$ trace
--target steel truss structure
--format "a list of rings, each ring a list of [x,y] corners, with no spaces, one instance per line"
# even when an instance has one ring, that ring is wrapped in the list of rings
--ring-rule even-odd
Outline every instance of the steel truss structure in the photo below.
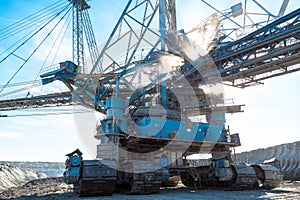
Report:
[[[300,64],[300,56],[299,52],[300,48],[300,9],[298,9],[293,12],[244,37],[225,46],[223,46],[210,52],[210,53],[218,68],[225,83],[234,86],[242,88],[257,84],[261,84],[261,81],[270,78],[294,72],[300,70],[300,66],[295,64]]]
[[[242,38],[227,45],[214,49],[209,53],[218,68],[220,73],[224,83],[236,87],[243,88],[261,83],[262,80],[298,71],[300,70],[300,55],[299,56],[300,48],[300,19],[300,8],[293,12]],[[99,66],[104,66],[102,61],[106,59],[107,67],[102,71],[114,73],[122,71],[129,72],[127,67],[134,65],[133,59],[137,56],[142,57],[146,59],[151,51],[157,50],[160,40],[157,40],[152,49],[149,50],[148,54],[141,55],[141,49],[138,53],[139,46],[142,42],[149,43],[144,36],[146,31],[151,29],[144,24],[149,25],[158,9],[158,4],[154,4],[149,1],[143,1],[143,4],[135,4],[130,10],[131,0],[118,23],[94,65],[94,73],[100,70]],[[129,38],[126,50],[125,61],[122,66],[118,62],[118,60],[109,54],[109,50],[122,41],[125,37]],[[130,13],[142,5],[147,8],[143,16],[142,23],[135,20],[142,28],[138,35],[134,28],[130,26],[127,20],[132,19]],[[14,109],[21,108],[17,98],[14,103],[8,100],[1,100],[0,105],[5,105],[7,110],[10,107]],[[133,73],[128,73],[128,78],[124,77],[123,80],[127,85],[139,78],[137,70]],[[198,73],[190,73],[187,77],[192,80],[197,81],[201,78]],[[120,34],[123,28],[122,23],[126,24],[130,29],[124,34]],[[115,84],[115,75],[108,77],[104,80]],[[34,101],[30,106],[37,104],[41,106],[40,102]],[[159,39],[157,32],[150,32]],[[116,33],[117,39],[113,41],[113,38]],[[95,76],[94,75],[86,75],[86,78]],[[61,94],[52,94],[55,95],[59,98]],[[61,104],[60,99],[56,104]],[[2,111],[5,108],[0,106]],[[176,26],[173,24],[170,28]],[[99,65],[100,60],[102,64]],[[55,100],[51,103],[55,103]]]

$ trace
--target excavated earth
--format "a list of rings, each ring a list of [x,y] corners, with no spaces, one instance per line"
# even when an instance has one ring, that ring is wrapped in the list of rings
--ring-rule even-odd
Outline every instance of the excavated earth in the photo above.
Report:
[[[281,166],[281,170],[284,175],[284,179],[287,180],[300,180],[300,141],[297,142],[289,143],[288,143],[270,147],[266,148],[263,148],[247,152],[244,152],[236,155],[236,162],[243,163],[248,163],[250,164],[260,162],[265,160],[269,160],[273,158],[275,158],[280,161]]]
[[[0,164],[0,199],[55,199],[101,199],[122,200],[139,199],[147,200],[154,199],[176,199],[180,200],[187,199],[254,199],[300,199],[300,142],[296,142],[294,143],[284,144],[264,149],[260,149],[248,152],[241,153],[236,155],[236,161],[238,162],[255,163],[259,161],[267,160],[275,157],[277,159],[281,161],[281,165],[285,180],[280,185],[280,186],[272,190],[253,190],[235,191],[213,190],[192,190],[180,184],[175,188],[161,188],[160,192],[156,194],[146,195],[129,195],[116,193],[111,196],[103,197],[98,197],[78,198],[73,192],[73,186],[65,184],[62,177],[44,178],[46,174],[40,174],[27,169],[25,169],[7,164]]]
[[[71,185],[67,185],[63,182],[63,178],[47,178],[38,180],[31,181],[21,186],[10,189],[0,193],[0,199],[12,199],[27,200],[36,199],[45,200],[52,199],[50,200],[67,199],[92,199],[115,200],[121,200],[142,199],[146,200],[169,199],[181,200],[186,199],[192,200],[207,199],[260,199],[300,199],[300,181],[284,181],[278,188],[271,190],[255,190],[235,191],[213,190],[193,190],[186,188],[180,184],[175,188],[162,188],[160,192],[156,194],[146,195],[129,195],[116,193],[111,196],[99,197],[90,197],[80,198],[73,194]]]
[[[44,178],[46,177],[46,175],[42,173],[37,173],[30,170],[19,167],[13,166],[9,164],[3,163],[1,163],[0,166],[0,192],[6,190],[10,188],[19,186],[32,180]]]

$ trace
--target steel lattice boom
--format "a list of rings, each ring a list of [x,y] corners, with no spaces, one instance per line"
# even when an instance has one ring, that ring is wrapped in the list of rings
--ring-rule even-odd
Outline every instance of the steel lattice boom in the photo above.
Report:
[[[259,84],[262,80],[294,72],[300,70],[300,66],[295,64],[300,64],[300,9],[298,9],[293,12],[250,34],[225,46],[221,47],[210,52],[210,53],[218,68],[225,83],[230,81],[230,85],[243,88],[255,84]]]
[[[273,16],[277,20],[235,41],[223,40],[226,34],[220,35],[221,21],[227,19],[241,15],[243,10],[240,2],[224,14],[215,9],[222,16],[222,20],[217,15],[212,15],[203,25],[193,29],[203,33],[210,29],[213,33],[209,38],[206,48],[202,50],[201,44],[195,44],[184,30],[177,30],[175,0],[129,0],[102,50],[98,52],[91,24],[87,10],[89,6],[85,0],[69,0],[73,5],[73,54],[74,62],[68,61],[60,62],[58,66],[40,74],[41,84],[46,85],[58,80],[64,83],[70,92],[59,93],[32,97],[0,101],[0,111],[32,107],[40,107],[73,104],[72,100],[81,105],[95,110],[106,116],[97,121],[95,138],[98,139],[96,160],[83,160],[82,153],[78,149],[68,154],[64,176],[64,181],[69,184],[74,184],[74,192],[80,196],[111,195],[117,185],[130,194],[146,194],[159,192],[161,185],[171,183],[173,177],[179,177],[185,186],[194,188],[213,187],[236,189],[250,189],[255,188],[272,189],[278,186],[283,177],[280,171],[280,164],[275,160],[271,163],[262,162],[250,165],[235,163],[231,155],[231,149],[242,145],[238,133],[231,134],[226,121],[226,113],[242,112],[242,105],[230,105],[225,102],[222,83],[242,88],[258,83],[265,79],[300,70],[300,36],[300,9],[280,18]],[[83,47],[83,29],[86,33],[92,61],[91,71],[87,72],[84,60]],[[210,154],[211,158],[202,166],[192,166],[187,157],[195,154]],[[286,6],[285,1],[278,16],[283,14]],[[234,20],[229,20],[242,28]]]
[[[72,103],[72,94],[69,92],[65,92],[61,93],[55,93],[46,95],[42,95],[33,97],[13,99],[7,100],[1,100],[0,103],[0,111],[5,111],[22,109],[31,108],[36,108],[53,106],[66,105],[71,105]]]
[[[210,53],[211,56],[218,68],[222,78],[225,84],[243,88],[252,85],[261,83],[262,80],[289,73],[299,71],[300,55],[299,57],[300,48],[299,41],[300,25],[299,21],[300,9],[297,10],[246,36],[238,40],[221,47],[213,49]],[[201,82],[202,77],[200,77],[198,73],[187,71],[185,73],[187,78],[192,81]],[[107,82],[114,81],[116,76],[112,74],[104,79]],[[86,76],[79,74],[78,77],[86,78],[99,76],[92,75],[86,75]],[[6,106],[14,108],[23,108],[10,104],[5,104]],[[41,105],[38,101],[33,101],[37,104]],[[112,65],[117,64],[113,60]],[[133,34],[132,30],[127,33]],[[61,104],[61,100],[56,103]],[[34,103],[30,104],[29,106],[36,104]],[[55,100],[51,102],[55,104]],[[126,62],[130,63],[130,60]]]

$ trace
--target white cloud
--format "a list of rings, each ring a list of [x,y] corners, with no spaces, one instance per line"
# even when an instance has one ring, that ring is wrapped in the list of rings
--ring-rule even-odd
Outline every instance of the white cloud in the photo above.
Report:
[[[0,138],[5,139],[20,139],[24,138],[24,134],[16,132],[0,131]]]

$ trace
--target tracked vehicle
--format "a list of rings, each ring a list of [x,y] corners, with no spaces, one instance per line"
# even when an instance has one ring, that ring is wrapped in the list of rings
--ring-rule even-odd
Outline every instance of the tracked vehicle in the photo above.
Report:
[[[116,190],[131,194],[145,194],[158,192],[162,185],[176,185],[179,179],[187,187],[198,188],[217,187],[231,189],[247,189],[258,188],[271,189],[278,186],[283,177],[277,165],[235,163],[231,155],[231,149],[241,145],[239,135],[230,133],[225,124],[225,113],[231,113],[242,112],[242,105],[226,105],[221,86],[224,81],[234,81],[240,79],[241,73],[251,73],[254,77],[262,68],[258,67],[254,70],[252,62],[245,62],[242,66],[228,65],[230,55],[245,57],[243,53],[252,51],[254,43],[256,49],[266,48],[263,41],[256,44],[257,35],[265,34],[264,39],[271,35],[280,43],[283,39],[282,33],[276,31],[273,27],[281,26],[283,22],[282,18],[237,41],[210,48],[208,54],[202,54],[200,49],[189,39],[183,30],[176,31],[175,0],[160,0],[142,2],[147,8],[143,20],[134,22],[141,26],[141,30],[137,31],[131,26],[125,33],[113,37],[117,29],[121,30],[123,23],[130,19],[134,19],[131,14],[139,5],[129,1],[110,38],[105,45],[89,74],[78,73],[79,66],[69,61],[61,63],[59,69],[41,75],[45,85],[55,80],[62,80],[74,94],[72,99],[84,105],[94,109],[105,115],[104,119],[100,120],[97,126],[95,138],[99,140],[97,148],[97,158],[93,160],[83,160],[81,152],[77,150],[67,155],[65,181],[70,184],[74,184],[74,191],[80,196],[103,195],[110,195]],[[202,163],[194,164],[187,158],[195,154],[210,154],[211,158]],[[111,57],[114,46],[116,51],[125,46],[126,51],[115,60]],[[149,28],[154,19],[158,19],[159,31]],[[287,16],[288,20],[299,16],[299,9],[293,13]],[[107,73],[96,72],[99,61]],[[239,83],[246,87],[254,82],[246,82]],[[291,28],[299,30],[299,23]],[[265,65],[268,61],[264,61],[259,65]],[[266,59],[263,55],[259,54],[262,59]],[[272,71],[269,67],[263,70]],[[287,32],[292,29],[285,27]],[[237,44],[243,44],[241,49]],[[127,37],[126,43],[122,40]]]
[[[130,194],[146,194],[159,192],[161,186],[176,186],[179,180],[186,186],[195,189],[207,188],[238,189],[251,189],[256,188],[271,189],[278,186],[283,177],[280,172],[280,164],[252,163],[236,163],[232,154],[233,149],[241,145],[238,133],[231,134],[224,115],[242,112],[242,105],[227,104],[223,91],[223,84],[243,88],[260,83],[266,79],[300,70],[299,63],[300,41],[300,8],[283,17],[287,0],[283,4],[281,10],[276,19],[251,33],[230,41],[231,36],[221,25],[222,20],[241,15],[243,11],[241,4],[232,6],[229,12],[212,15],[200,26],[189,32],[177,30],[175,0],[129,0],[109,38],[98,52],[87,11],[90,7],[85,0],[68,0],[73,7],[73,62],[66,61],[41,73],[42,84],[46,85],[58,80],[63,82],[70,91],[65,93],[10,100],[0,102],[0,108],[9,109],[31,106],[43,106],[51,104],[79,104],[101,113],[104,117],[97,121],[95,139],[99,141],[97,147],[97,157],[93,160],[84,160],[80,149],[67,154],[65,177],[65,182],[74,185],[74,192],[81,196],[111,195],[115,190]],[[88,45],[91,53],[91,68],[87,70],[87,66],[83,61],[83,29],[82,18],[86,29]],[[190,38],[190,33],[206,32],[210,29],[208,41],[198,43]],[[209,159],[190,159],[194,157],[208,155]]]
[[[106,89],[110,96],[105,98],[105,108],[96,104],[96,108],[101,112],[106,113],[106,117],[100,121],[95,138],[99,140],[96,160],[83,160],[81,152],[77,150],[67,155],[67,169],[65,173],[65,179],[67,183],[74,184],[75,192],[81,196],[100,195],[110,195],[115,189],[130,194],[144,194],[158,192],[162,185],[176,185],[179,177],[185,186],[195,188],[218,187],[232,189],[250,189],[256,187],[261,187],[267,189],[275,188],[280,183],[282,176],[278,168],[274,166],[261,164],[253,165],[240,164],[234,163],[231,157],[231,148],[240,146],[239,134],[230,134],[225,127],[225,112],[240,112],[241,106],[212,106],[209,102],[213,100],[219,104],[222,99],[219,94],[214,97],[207,95],[200,87],[194,90],[196,95],[192,96],[190,91],[183,91],[180,86],[176,92],[176,88],[169,89],[152,83],[131,93],[121,88],[118,94],[110,88]],[[211,154],[212,158],[206,164],[194,165],[188,160],[188,156],[199,154]],[[161,89],[166,89],[165,93],[167,97],[166,108],[161,105],[161,95],[151,97],[157,90],[157,86]],[[193,122],[188,115],[198,114],[196,110],[207,117],[207,123],[199,122]],[[103,93],[104,87],[100,80],[95,99]],[[67,61],[63,66],[69,67],[77,65]],[[192,107],[197,99],[198,108]],[[167,86],[173,80],[165,80]]]

